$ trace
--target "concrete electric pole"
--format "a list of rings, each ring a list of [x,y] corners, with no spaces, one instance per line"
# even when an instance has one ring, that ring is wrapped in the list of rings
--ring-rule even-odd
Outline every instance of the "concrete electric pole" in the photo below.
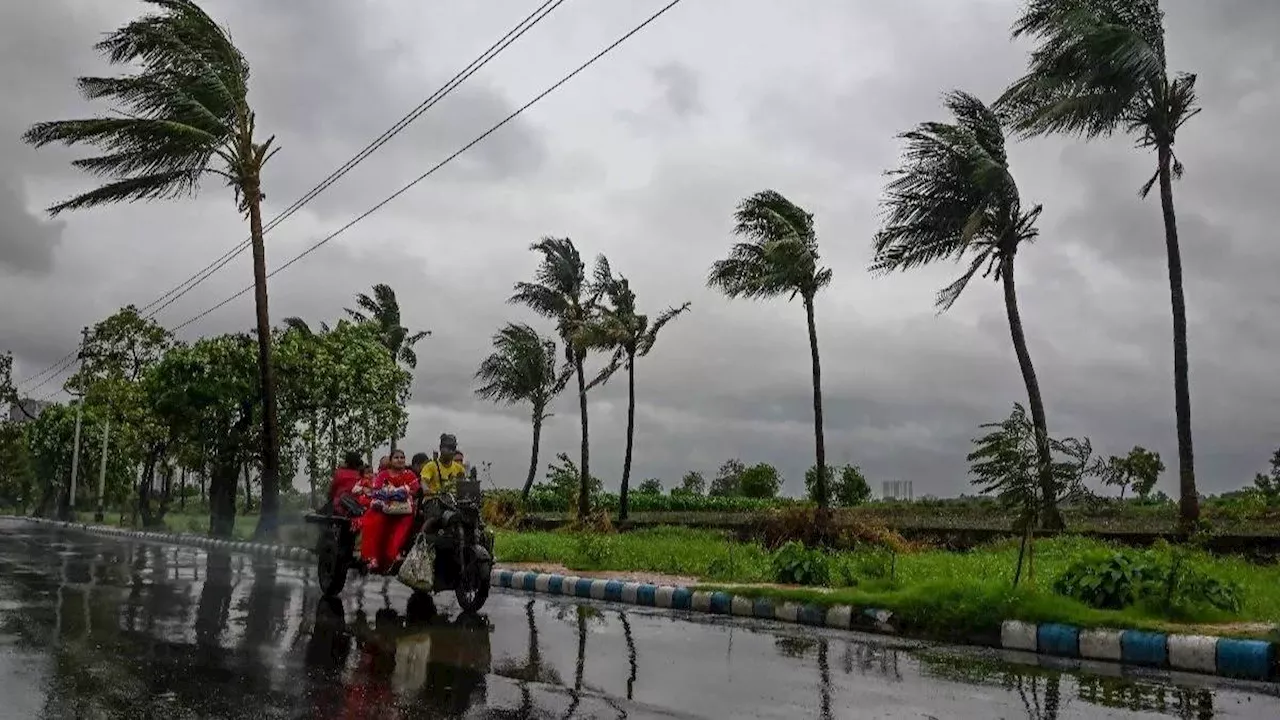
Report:
[[[79,465],[81,430],[82,422],[84,396],[82,392],[77,401],[76,416],[74,430],[73,449],[67,515],[64,519],[74,519],[75,506]],[[82,340],[78,355],[80,362],[80,369],[83,370],[85,351],[88,333],[88,327],[82,329]]]

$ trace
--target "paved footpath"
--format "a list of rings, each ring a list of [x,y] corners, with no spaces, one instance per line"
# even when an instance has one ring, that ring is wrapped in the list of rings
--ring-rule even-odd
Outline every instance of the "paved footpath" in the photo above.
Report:
[[[410,606],[408,594],[398,583],[353,581],[338,603],[320,600],[309,565],[234,551],[176,546],[0,519],[0,718],[435,718],[910,718],[914,719],[1241,718],[1273,720],[1280,716],[1280,690],[1274,686],[1054,660],[1027,654],[940,647],[882,637],[750,619],[611,604],[579,598],[496,590],[480,618],[460,616],[450,598],[440,597],[437,608]]]

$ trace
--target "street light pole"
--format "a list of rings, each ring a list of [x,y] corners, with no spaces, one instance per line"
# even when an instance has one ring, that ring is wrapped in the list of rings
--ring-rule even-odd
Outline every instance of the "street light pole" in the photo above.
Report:
[[[77,402],[76,416],[74,433],[71,475],[69,486],[69,495],[66,519],[73,519],[75,506],[79,464],[81,431],[84,397],[82,393]],[[82,341],[78,355],[80,362],[80,369],[83,370],[84,353],[87,342],[88,328],[82,328]]]
[[[97,504],[94,516],[95,522],[102,522],[104,518],[105,502],[105,483],[107,468],[110,421],[109,415],[104,422],[102,446],[98,483],[97,500]]]

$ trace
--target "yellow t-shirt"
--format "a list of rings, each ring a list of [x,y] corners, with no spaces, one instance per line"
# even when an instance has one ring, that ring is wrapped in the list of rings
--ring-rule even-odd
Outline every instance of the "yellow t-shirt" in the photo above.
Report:
[[[465,477],[466,469],[464,465],[456,460],[442,467],[438,460],[432,460],[422,466],[421,477],[425,492],[429,494],[439,494],[443,492],[455,492],[458,479]]]

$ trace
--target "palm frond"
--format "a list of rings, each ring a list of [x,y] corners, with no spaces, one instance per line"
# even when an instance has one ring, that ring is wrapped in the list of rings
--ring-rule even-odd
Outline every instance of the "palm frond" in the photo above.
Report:
[[[655,344],[660,331],[670,322],[691,309],[691,302],[686,302],[678,307],[671,307],[662,312],[648,329],[640,338],[636,351],[637,356],[645,356],[651,352]]]
[[[556,373],[556,346],[554,342],[539,335],[536,330],[525,324],[509,323],[493,337],[494,352],[483,360],[475,376],[480,383],[475,392],[479,397],[505,403],[530,402],[539,413],[552,398],[562,390],[567,382]]]
[[[612,355],[609,363],[603,368],[598,373],[593,379],[586,384],[585,389],[589,391],[605,383],[621,368],[628,363],[628,359],[627,350],[622,347],[617,347]]]
[[[198,186],[199,172],[175,170],[174,171],[121,180],[104,185],[90,191],[71,198],[48,208],[49,215],[56,216],[64,211],[89,208],[124,201],[171,199],[193,193]]]

